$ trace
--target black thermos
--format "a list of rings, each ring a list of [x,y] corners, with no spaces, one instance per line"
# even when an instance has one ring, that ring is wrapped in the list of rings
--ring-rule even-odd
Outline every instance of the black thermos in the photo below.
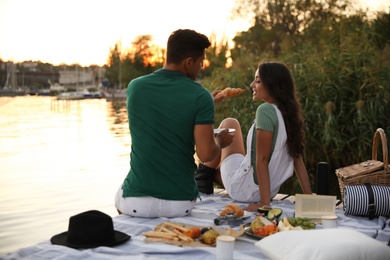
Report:
[[[317,165],[316,185],[316,194],[321,195],[329,195],[329,186],[328,188],[329,182],[329,166],[327,162],[319,162]]]

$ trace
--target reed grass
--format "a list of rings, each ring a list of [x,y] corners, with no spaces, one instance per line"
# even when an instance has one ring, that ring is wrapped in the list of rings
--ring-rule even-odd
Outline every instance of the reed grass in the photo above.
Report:
[[[332,22],[332,30],[316,30],[316,37],[310,37],[309,32],[302,41],[304,44],[291,46],[286,39],[282,45],[284,49],[278,57],[273,56],[272,50],[264,51],[260,56],[249,56],[244,54],[235,58],[232,68],[215,69],[211,77],[203,79],[202,84],[211,90],[229,87],[240,87],[246,90],[245,94],[217,105],[216,112],[217,125],[224,117],[235,117],[241,122],[244,136],[255,118],[256,107],[261,104],[253,102],[249,86],[253,79],[258,64],[263,61],[276,60],[286,63],[290,69],[295,80],[302,107],[305,121],[306,143],[304,158],[310,177],[313,190],[315,190],[316,168],[318,162],[328,162],[330,166],[330,194],[340,197],[335,169],[369,159],[371,159],[372,139],[377,128],[383,128],[390,137],[390,39],[388,35],[382,34],[379,26],[390,26],[389,14],[383,16],[381,22],[365,22],[363,15]],[[281,187],[281,192],[291,194],[300,193],[301,191],[296,177],[293,177]],[[381,145],[377,155],[381,159]]]

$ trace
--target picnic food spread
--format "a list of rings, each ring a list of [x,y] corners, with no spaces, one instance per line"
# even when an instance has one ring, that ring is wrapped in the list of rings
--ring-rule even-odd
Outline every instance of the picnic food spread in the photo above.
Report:
[[[224,95],[228,98],[229,98],[239,95],[243,94],[245,91],[244,89],[238,88],[232,88],[228,87],[226,88],[219,93],[218,95]]]
[[[260,213],[261,213],[265,214],[269,220],[271,220],[275,218],[279,218],[282,215],[283,211],[281,208],[275,208],[265,207],[261,207],[256,210]]]
[[[214,224],[218,226],[221,225],[228,225],[232,227],[239,226],[242,224],[244,224],[244,220],[248,219],[250,216],[250,214],[239,207],[238,205],[234,204],[228,204],[220,213],[218,217],[214,219]]]
[[[180,223],[167,222],[163,222],[158,225],[151,231],[143,232],[142,235],[146,237],[146,242],[159,242],[181,246],[199,247],[206,246],[215,246],[216,242],[216,238],[221,235],[228,235],[236,237],[236,238],[244,233],[244,229],[242,225],[239,230],[234,230],[230,227],[228,230],[216,227],[203,227]]]
[[[278,232],[285,231],[293,230],[297,230],[316,229],[316,224],[309,218],[303,218],[299,217],[295,218],[290,216],[286,216],[279,220],[279,217],[281,217],[283,210],[279,208],[270,208],[259,208],[258,211],[260,213],[252,222],[245,225],[245,234],[260,239]]]
[[[250,223],[249,227],[246,231],[250,234],[252,234],[260,237],[264,237],[275,233],[279,231],[276,221],[271,221],[264,217],[260,215],[259,215]]]
[[[159,224],[152,230],[141,234],[146,237],[146,242],[161,242],[181,246],[199,247],[200,246],[215,246],[217,237],[221,235],[230,235],[236,238],[244,233],[256,239],[260,239],[278,232],[293,230],[316,229],[316,224],[309,218],[285,216],[279,219],[284,211],[280,208],[275,208],[267,207],[258,209],[259,214],[255,216],[253,221],[242,225],[243,221],[248,217],[242,208],[233,203],[225,206],[219,213],[219,222],[214,221],[215,225],[227,224],[232,227],[236,226],[240,226],[239,231],[229,228],[228,230],[214,226],[206,227],[179,223],[165,222]]]
[[[213,226],[213,220],[229,203],[237,203],[230,199],[228,195],[223,193],[218,193],[211,196],[204,196],[199,204],[195,207],[191,216],[171,219],[163,218],[146,218],[130,217],[123,214],[113,218],[114,226],[121,231],[132,235],[132,239],[114,249],[102,246],[97,249],[70,250],[62,246],[54,246],[48,242],[17,250],[6,255],[4,259],[19,259],[22,254],[30,259],[38,255],[43,259],[51,259],[55,255],[65,259],[84,258],[86,254],[95,259],[104,255],[110,258],[116,258],[131,259],[136,258],[143,259],[151,257],[165,259],[183,259],[192,260],[196,259],[209,260],[215,259],[216,254],[215,245],[208,245],[201,241],[201,237],[193,239],[195,242],[176,241],[168,239],[145,237],[142,232],[159,230],[163,223],[168,221],[188,229],[195,226],[200,227],[203,234],[210,229],[217,231],[221,235],[231,235],[228,225]],[[306,230],[288,231],[293,227],[287,227],[285,231],[278,227],[279,231],[266,237],[257,236],[248,230],[250,223],[256,218],[256,213],[244,211],[244,224],[233,228],[233,236],[237,238],[234,250],[234,257],[238,259],[255,260],[272,258],[265,255],[266,250],[259,249],[257,242],[274,243],[267,252],[276,252],[284,256],[286,251],[292,253],[297,250],[301,254],[305,252],[307,256],[298,259],[308,259],[319,250],[337,252],[343,247],[346,241],[351,242],[352,250],[347,252],[349,257],[352,252],[355,260],[364,255],[372,256],[377,250],[373,250],[371,246],[364,246],[368,241],[355,243],[355,237],[351,238],[349,233],[339,237],[339,232],[351,230],[361,233],[374,242],[378,242],[387,244],[389,240],[389,225],[384,226],[384,220],[388,224],[389,218],[376,218],[369,220],[365,217],[356,217],[344,216],[343,207],[338,205],[335,214],[338,218],[338,227],[334,229],[324,230],[321,224],[317,224],[316,230]],[[295,221],[289,220],[290,225],[301,223],[296,215],[294,202],[296,197],[290,197],[291,200],[279,200],[286,195],[282,194],[275,198],[273,207],[283,208],[283,213],[278,219],[279,223],[286,218],[294,217]],[[337,251],[328,249],[328,242],[335,246],[340,245]],[[316,218],[308,217],[315,223],[322,223]],[[326,240],[322,237],[325,231]],[[244,204],[236,204],[244,208]],[[269,218],[264,213],[263,218]],[[287,253],[286,258],[292,258]],[[358,249],[365,250],[357,253]],[[385,259],[385,257],[378,257],[378,259]],[[336,259],[329,256],[327,259]],[[304,217],[301,217],[302,225]],[[242,233],[246,236],[241,237]]]
[[[277,222],[275,219],[271,221],[264,217],[259,215],[252,222],[245,225],[245,234],[260,239],[278,232],[294,230],[316,229],[316,224],[307,218],[301,218],[285,217]]]
[[[187,228],[183,226],[170,222],[165,222],[160,225],[156,227],[154,231],[143,232],[142,235],[143,235],[150,238],[161,238],[169,240],[191,242],[195,240],[193,239],[199,236],[200,236],[200,229],[199,227],[195,227]],[[199,228],[199,232],[197,231]]]
[[[282,231],[293,230],[311,229],[315,229],[316,228],[316,224],[309,218],[305,218],[297,217],[298,218],[290,217],[284,217],[282,221],[281,219],[278,224],[279,229]]]
[[[216,230],[210,229],[208,230],[202,234],[201,241],[208,245],[214,245],[216,242],[216,240],[219,235],[220,234],[215,231]]]
[[[226,216],[228,214],[235,214],[236,217],[242,217],[244,214],[244,210],[239,207],[238,205],[234,204],[229,204],[220,212],[220,216]]]

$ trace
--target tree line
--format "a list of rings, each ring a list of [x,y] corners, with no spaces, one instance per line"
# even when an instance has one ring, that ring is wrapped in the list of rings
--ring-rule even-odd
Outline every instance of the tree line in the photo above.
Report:
[[[216,110],[216,126],[226,117],[236,117],[241,123],[245,134],[254,118],[256,109],[259,104],[252,101],[249,85],[252,81],[258,64],[265,61],[283,61],[290,69],[295,80],[305,121],[306,145],[304,158],[314,189],[317,162],[328,162],[330,166],[330,193],[340,196],[334,169],[371,159],[373,134],[380,126],[390,137],[390,11],[378,11],[371,18],[366,11],[355,7],[350,0],[236,0],[232,14],[236,17],[253,17],[253,24],[248,30],[237,33],[233,40],[235,46],[230,49],[227,38],[217,42],[215,34],[210,36],[212,46],[207,50],[208,66],[201,71],[198,80],[211,91],[228,87],[239,87],[246,90],[245,94],[217,105]],[[151,72],[163,66],[165,50],[152,44],[152,36],[144,35],[136,38],[127,49],[123,50],[119,42],[110,52],[106,69],[106,76],[114,84],[125,88],[131,79]],[[281,192],[292,194],[301,192],[297,179],[293,176],[282,188]],[[378,159],[383,161],[381,144],[378,150]],[[230,59],[231,64],[226,66]]]

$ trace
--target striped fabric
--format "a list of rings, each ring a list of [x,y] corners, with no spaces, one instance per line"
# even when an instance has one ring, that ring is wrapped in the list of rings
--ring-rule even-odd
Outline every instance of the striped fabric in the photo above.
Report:
[[[369,212],[369,194],[367,188],[363,185],[350,186],[346,185],[344,191],[344,214],[347,215],[364,216],[368,216]],[[375,216],[390,216],[390,186],[381,186],[371,185],[373,191],[375,210]]]

